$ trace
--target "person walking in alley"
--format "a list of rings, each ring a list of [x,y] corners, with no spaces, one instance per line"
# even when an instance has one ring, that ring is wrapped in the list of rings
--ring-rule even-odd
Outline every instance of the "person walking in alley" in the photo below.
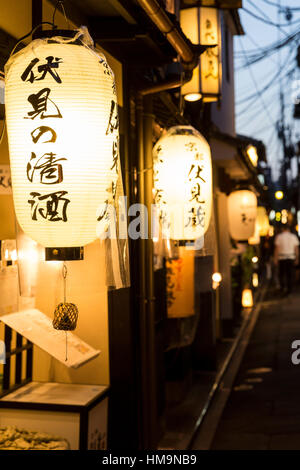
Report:
[[[275,265],[279,267],[279,280],[282,293],[288,294],[292,291],[294,270],[294,266],[298,264],[299,260],[299,241],[297,236],[290,231],[290,228],[287,224],[282,226],[282,232],[277,235],[275,239],[274,261]]]

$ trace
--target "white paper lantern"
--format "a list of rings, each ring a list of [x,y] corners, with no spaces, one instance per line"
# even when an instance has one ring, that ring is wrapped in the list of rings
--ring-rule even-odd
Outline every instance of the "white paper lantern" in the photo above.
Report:
[[[118,170],[118,111],[114,76],[104,57],[100,56],[84,45],[70,42],[63,43],[60,38],[50,40],[35,40],[8,60],[5,69],[6,86],[5,93],[7,128],[8,132],[14,202],[17,219],[25,233],[45,247],[70,247],[83,246],[97,239],[96,231],[97,219],[102,218],[105,213],[99,213],[99,207],[105,208],[114,196]]]
[[[158,207],[164,233],[169,233],[170,238],[176,240],[194,240],[204,235],[209,225],[212,205],[212,171],[210,147],[205,139],[197,130],[190,126],[174,126],[162,137],[158,141],[153,149],[154,167],[154,184],[155,202]]]
[[[255,234],[255,225],[257,214],[257,200],[256,196],[252,191],[246,190],[239,190],[231,193],[228,198],[229,229],[231,237],[236,240],[247,240]]]

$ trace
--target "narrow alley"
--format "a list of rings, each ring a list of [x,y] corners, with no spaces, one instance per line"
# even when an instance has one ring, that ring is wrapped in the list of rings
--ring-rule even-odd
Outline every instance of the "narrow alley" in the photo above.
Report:
[[[293,341],[300,338],[300,292],[281,299],[276,298],[275,294],[270,292],[263,304],[260,314],[235,381],[233,389],[225,408],[212,444],[211,449],[257,450],[300,450],[300,366],[294,365],[291,358],[294,351],[291,347]]]

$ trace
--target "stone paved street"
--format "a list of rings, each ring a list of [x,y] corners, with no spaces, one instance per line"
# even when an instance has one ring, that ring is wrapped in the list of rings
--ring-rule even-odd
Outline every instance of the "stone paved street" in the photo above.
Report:
[[[291,359],[292,352],[291,343],[296,339],[300,339],[300,293],[295,293],[285,298],[277,298],[269,293],[268,300],[265,301],[244,357],[231,394],[225,408],[212,444],[212,449],[232,449],[236,450],[263,449],[300,449],[300,365],[293,365]]]

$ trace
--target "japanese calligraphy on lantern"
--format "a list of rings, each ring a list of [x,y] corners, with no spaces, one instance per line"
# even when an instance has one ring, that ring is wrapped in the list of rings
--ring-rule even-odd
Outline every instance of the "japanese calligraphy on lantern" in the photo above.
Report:
[[[12,190],[11,185],[11,177],[9,165],[0,165],[0,194],[4,195],[11,194]]]
[[[193,44],[198,44],[204,46],[209,46],[199,57],[199,64],[193,71],[191,80],[182,86],[182,93],[186,100],[190,101],[194,101],[201,98],[205,102],[215,101],[219,98],[221,90],[220,89],[222,71],[221,68],[221,34],[219,22],[219,12],[217,8],[207,7],[194,7],[182,9],[180,13],[180,23],[183,31]]]
[[[97,239],[98,223],[107,219],[107,206],[114,202],[117,190],[119,147],[119,124],[116,91],[113,73],[103,56],[99,56],[94,50],[74,42],[65,43],[62,37],[54,40],[36,40],[10,58],[6,66],[6,108],[8,135],[15,209],[18,220],[25,233],[44,246],[53,247],[83,246]],[[99,207],[103,208],[99,220]]]
[[[193,253],[180,248],[180,257],[177,259],[166,260],[167,300],[167,314],[169,318],[177,318],[191,316],[195,314],[194,299],[194,258]]]
[[[212,8],[202,7],[200,10],[200,45],[218,45],[215,47],[208,48],[200,57],[201,83],[201,91],[203,95],[218,95],[220,92],[220,86],[219,82],[220,78],[220,42],[219,19],[218,17],[219,13],[217,8]]]
[[[211,213],[212,200],[212,177],[210,148],[203,136],[191,126],[174,126],[156,143],[153,151],[154,155],[154,200],[159,209],[159,217],[161,222],[163,235],[167,238],[178,240],[194,240],[204,235],[209,225]]]
[[[228,198],[229,230],[232,238],[238,240],[247,240],[255,234],[255,226],[257,214],[257,200],[256,196],[252,191],[246,190],[239,190],[231,193]]]

